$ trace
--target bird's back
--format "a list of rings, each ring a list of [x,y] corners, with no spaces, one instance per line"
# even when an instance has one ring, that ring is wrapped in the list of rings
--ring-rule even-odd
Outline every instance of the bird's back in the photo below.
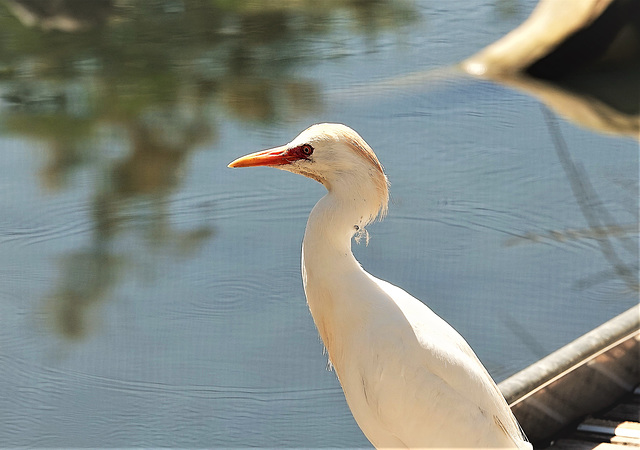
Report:
[[[338,306],[333,319],[324,318],[326,323],[337,325],[334,329],[321,331],[325,336],[330,333],[328,350],[354,417],[369,440],[377,447],[530,447],[523,437],[516,421],[494,382],[465,340],[450,326],[421,302],[403,290],[362,271],[358,276],[351,274],[346,284],[358,287],[352,290],[337,278],[333,280],[338,289],[327,289],[321,294],[326,302],[328,296],[338,297],[330,300]],[[307,296],[317,294],[313,288],[307,290]],[[315,299],[310,298],[310,307]]]
[[[395,416],[387,415],[385,422],[392,422],[404,431],[404,442],[410,447],[424,446],[427,442],[430,446],[512,447],[522,444],[525,448],[529,447],[510,409],[492,378],[462,336],[424,304],[401,289],[384,281],[370,277],[398,307],[411,330],[403,335],[402,352],[397,352],[393,362],[396,366],[396,372],[405,375],[396,381],[384,380],[391,385],[398,384],[392,388],[405,396],[402,400],[389,398],[388,402],[396,402]],[[381,380],[380,388],[383,392],[386,388]]]

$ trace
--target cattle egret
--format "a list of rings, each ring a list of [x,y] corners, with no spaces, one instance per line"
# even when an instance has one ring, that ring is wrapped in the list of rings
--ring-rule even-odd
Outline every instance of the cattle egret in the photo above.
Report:
[[[365,226],[387,212],[388,182],[382,166],[368,144],[353,130],[345,125],[324,123],[311,126],[286,145],[247,155],[230,163],[229,167],[270,166],[306,176],[322,183],[328,192],[311,210],[302,245],[302,278],[309,308],[343,390],[350,409],[361,430],[375,447],[506,447],[531,448],[504,398],[489,374],[465,340],[448,324],[424,304],[400,288],[366,273],[351,252],[351,239],[362,232]]]

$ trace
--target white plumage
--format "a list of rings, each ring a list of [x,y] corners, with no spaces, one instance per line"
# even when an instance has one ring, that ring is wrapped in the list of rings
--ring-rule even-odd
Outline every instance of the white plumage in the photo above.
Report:
[[[366,272],[351,253],[351,239],[369,223],[386,212],[388,200],[388,183],[381,164],[369,146],[353,129],[341,124],[317,124],[304,131],[289,144],[242,157],[231,163],[229,167],[270,166],[301,174],[321,182],[329,191],[312,210],[306,228],[302,249],[302,275],[309,308],[336,372],[353,415],[365,435],[376,448],[395,447],[508,447],[531,448],[498,388],[467,342],[449,325],[421,302],[403,290]]]

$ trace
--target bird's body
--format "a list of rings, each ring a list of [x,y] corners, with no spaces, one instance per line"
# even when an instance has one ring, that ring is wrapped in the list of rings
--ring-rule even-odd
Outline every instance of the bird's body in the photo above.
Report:
[[[309,128],[286,146],[246,156],[231,163],[232,167],[268,165],[305,175],[323,183],[329,192],[312,209],[306,228],[302,251],[302,276],[309,308],[336,372],[353,415],[365,435],[377,447],[513,447],[530,448],[506,402],[492,379],[467,343],[454,329],[422,303],[400,288],[370,275],[359,264],[351,252],[351,238],[379,215],[385,213],[388,200],[388,184],[382,168],[372,150],[358,134],[343,124],[319,124]]]

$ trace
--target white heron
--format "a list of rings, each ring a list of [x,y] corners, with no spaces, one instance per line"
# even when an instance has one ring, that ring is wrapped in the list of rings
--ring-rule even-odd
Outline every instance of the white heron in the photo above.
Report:
[[[309,215],[302,246],[302,278],[309,308],[356,422],[369,440],[376,448],[461,447],[506,447],[531,448],[504,398],[492,378],[463,337],[424,304],[400,288],[366,273],[351,252],[351,241],[355,233],[361,233],[366,225],[386,213],[389,195],[387,178],[374,152],[358,133],[345,125],[324,123],[309,127],[288,144],[241,157],[230,163],[229,167],[270,166],[306,176],[322,183],[328,192],[315,206]]]

